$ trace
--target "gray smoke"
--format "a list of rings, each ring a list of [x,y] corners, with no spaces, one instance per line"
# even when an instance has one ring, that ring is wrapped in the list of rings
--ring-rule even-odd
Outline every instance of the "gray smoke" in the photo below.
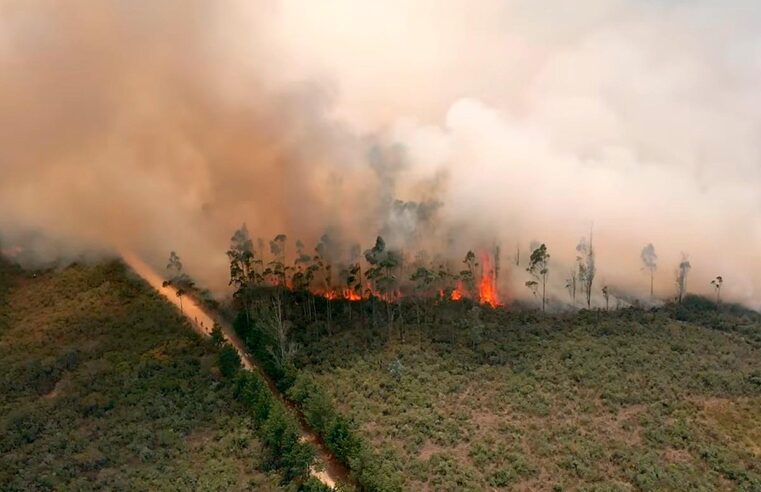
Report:
[[[649,294],[649,282],[640,271],[641,244],[651,241],[658,248],[660,265],[677,265],[682,250],[690,251],[690,284],[699,292],[710,293],[709,279],[724,276],[723,298],[761,307],[761,144],[761,61],[761,5],[753,1],[698,2],[611,0],[552,6],[526,0],[370,1],[332,0],[326,3],[285,0],[206,2],[199,0],[74,0],[64,3],[39,0],[0,0],[0,239],[7,250],[19,247],[43,259],[130,248],[161,266],[170,250],[178,250],[189,272],[211,287],[225,286],[227,242],[244,220],[255,237],[271,238],[281,232],[304,241],[310,251],[326,231],[346,245],[360,242],[367,249],[380,231],[396,246],[461,257],[466,249],[540,241],[550,248],[553,291],[564,298],[564,273],[574,264],[576,239],[594,223],[598,281],[634,296]],[[655,276],[656,295],[672,297],[674,278],[663,268]],[[520,267],[502,276],[517,295],[525,295],[525,272]]]

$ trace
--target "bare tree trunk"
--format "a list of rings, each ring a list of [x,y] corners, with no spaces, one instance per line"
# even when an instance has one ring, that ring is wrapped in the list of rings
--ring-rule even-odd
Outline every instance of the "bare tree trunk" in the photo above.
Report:
[[[377,325],[377,316],[376,299],[374,295],[372,298],[371,296],[371,306],[372,312],[371,310],[373,329],[377,330],[378,326]]]
[[[542,310],[543,314],[545,312],[546,298],[546,276],[544,276],[542,282]]]
[[[388,339],[390,342],[392,338],[393,322],[393,313],[391,305],[389,301],[386,301],[387,320],[388,324]]]
[[[332,304],[330,299],[326,298],[327,318],[327,324],[328,332],[329,336],[332,336]]]
[[[402,299],[400,296],[398,303],[399,320],[398,323],[400,335],[401,342],[404,343],[405,339],[404,338],[404,323],[403,312]]]

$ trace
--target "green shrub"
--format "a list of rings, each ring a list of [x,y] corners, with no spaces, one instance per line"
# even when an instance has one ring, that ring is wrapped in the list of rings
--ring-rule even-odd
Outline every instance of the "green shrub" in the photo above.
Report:
[[[235,348],[229,344],[225,344],[221,349],[218,356],[218,360],[221,373],[228,378],[235,376],[241,367],[241,359]]]
[[[274,396],[265,382],[256,374],[246,371],[241,371],[236,382],[235,396],[251,410],[253,418],[259,429],[259,435],[268,452],[267,464],[274,469],[279,469],[283,474],[285,481],[291,481],[295,479],[306,479],[315,456],[313,447],[300,441],[300,430],[296,420]]]
[[[326,485],[314,477],[310,477],[302,483],[299,488],[299,492],[332,492],[336,489],[330,487]]]

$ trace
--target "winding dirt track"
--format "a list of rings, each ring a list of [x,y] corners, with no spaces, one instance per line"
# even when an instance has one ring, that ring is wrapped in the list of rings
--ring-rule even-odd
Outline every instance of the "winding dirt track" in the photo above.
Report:
[[[176,294],[176,289],[172,286],[163,286],[164,279],[136,255],[127,251],[121,251],[121,255],[124,261],[136,274],[142,278],[160,294],[177,307],[189,320],[192,327],[203,336],[209,336],[215,322],[220,326],[226,339],[239,353],[244,368],[259,373],[267,383],[271,390],[286,406],[294,411],[300,423],[302,440],[311,443],[317,451],[317,461],[320,469],[315,468],[311,470],[312,475],[328,486],[333,487],[338,483],[350,483],[348,471],[327,448],[321,438],[308,425],[301,414],[292,402],[284,398],[272,381],[256,364],[245,348],[244,344],[236,335],[232,327],[224,321],[208,313],[192,299],[188,297],[179,298]]]

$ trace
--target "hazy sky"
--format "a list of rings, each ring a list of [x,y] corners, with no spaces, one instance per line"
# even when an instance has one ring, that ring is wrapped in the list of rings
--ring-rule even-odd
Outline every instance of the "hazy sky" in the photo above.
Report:
[[[656,1],[592,0],[579,2],[495,1],[320,1],[279,0],[212,2],[175,0],[69,1],[0,0],[0,237],[5,245],[18,244],[49,256],[130,246],[159,264],[170,248],[179,250],[189,268],[210,285],[225,285],[225,248],[232,229],[245,220],[255,235],[270,237],[279,232],[312,241],[327,229],[368,246],[382,228],[402,238],[417,231],[443,243],[454,235],[464,248],[502,243],[505,251],[537,241],[546,242],[552,255],[551,280],[558,292],[575,255],[574,244],[594,226],[600,283],[644,294],[649,285],[638,258],[642,246],[652,241],[660,258],[655,287],[662,297],[674,292],[674,269],[683,251],[693,264],[687,288],[708,294],[712,277],[724,275],[726,297],[761,307],[761,32],[761,3],[749,1]],[[390,206],[390,199],[441,202],[434,224],[423,225]],[[528,295],[520,268],[510,278],[515,296]]]

